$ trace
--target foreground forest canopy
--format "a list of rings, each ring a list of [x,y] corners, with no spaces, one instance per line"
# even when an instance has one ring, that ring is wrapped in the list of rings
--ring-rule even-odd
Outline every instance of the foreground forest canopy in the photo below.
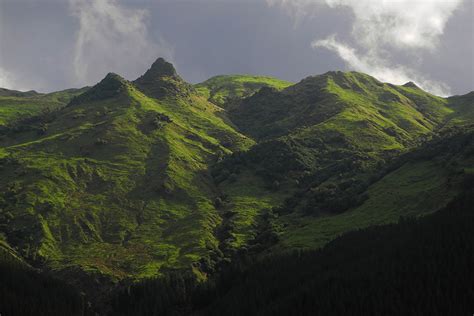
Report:
[[[0,313],[48,315],[101,314],[149,315],[278,314],[351,314],[423,314],[446,315],[472,311],[472,275],[468,268],[472,262],[472,194],[474,171],[474,93],[446,98],[431,95],[410,82],[401,86],[381,82],[365,74],[354,72],[329,72],[292,83],[270,77],[243,75],[217,76],[195,86],[184,81],[171,64],[160,58],[139,78],[131,82],[112,72],[94,86],[46,94],[0,89],[0,238],[1,292]]]

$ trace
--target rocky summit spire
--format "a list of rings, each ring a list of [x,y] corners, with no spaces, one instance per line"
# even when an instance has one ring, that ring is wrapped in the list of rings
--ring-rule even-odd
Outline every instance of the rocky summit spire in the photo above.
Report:
[[[406,83],[402,86],[404,87],[413,88],[418,88],[419,90],[419,88],[414,82],[410,81]]]
[[[116,97],[122,94],[126,91],[129,82],[123,78],[119,75],[114,73],[108,73],[105,78],[84,93],[76,97],[71,100],[70,105],[101,100]]]
[[[144,77],[179,77],[177,74],[175,69],[173,65],[164,59],[160,57],[154,62],[149,70],[145,73]]]
[[[142,92],[151,97],[157,98],[161,98],[169,96],[185,96],[189,94],[191,90],[191,86],[185,82],[177,73],[173,65],[162,58],[158,58],[152,65],[150,69],[141,77],[134,81],[134,83]]]

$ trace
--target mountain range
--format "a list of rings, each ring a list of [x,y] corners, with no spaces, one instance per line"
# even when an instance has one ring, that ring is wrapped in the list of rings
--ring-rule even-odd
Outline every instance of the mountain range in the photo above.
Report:
[[[350,240],[350,232],[399,223],[400,218],[423,219],[438,211],[453,207],[460,197],[471,193],[474,170],[474,93],[444,98],[427,93],[411,82],[400,86],[382,82],[364,73],[334,71],[306,78],[297,83],[261,76],[239,75],[218,76],[196,85],[185,82],[170,63],[160,57],[144,75],[131,82],[112,72],[94,86],[46,94],[0,89],[0,262],[8,269],[45,273],[70,291],[79,290],[100,312],[111,311],[110,294],[130,285],[180,274],[204,284],[243,258],[262,258],[286,256],[294,251],[323,251],[337,240]],[[228,297],[221,297],[215,304],[217,315]],[[396,238],[392,229],[381,238]],[[21,291],[6,287],[2,289],[6,294]],[[84,313],[84,306],[76,302],[77,310]],[[24,300],[20,293],[10,300]],[[244,315],[250,311],[243,309],[235,315]]]

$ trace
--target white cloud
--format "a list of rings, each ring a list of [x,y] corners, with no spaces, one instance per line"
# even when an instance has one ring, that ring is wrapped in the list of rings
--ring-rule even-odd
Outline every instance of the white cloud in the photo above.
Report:
[[[317,40],[312,43],[312,47],[323,47],[337,53],[345,62],[351,68],[357,71],[367,73],[384,82],[388,82],[401,85],[409,81],[413,81],[421,88],[425,90],[441,96],[446,96],[450,94],[449,88],[447,85],[430,80],[419,74],[414,70],[404,66],[398,65],[391,65],[390,61],[376,54],[367,54],[360,56],[355,49],[336,40],[333,35],[323,40]]]
[[[116,0],[69,0],[72,14],[79,20],[79,28],[76,40],[74,56],[74,71],[76,83],[81,85],[94,83],[102,78],[106,73],[111,71],[116,72],[130,79],[134,79],[145,70],[159,56],[170,59],[172,54],[170,46],[162,40],[154,41],[150,38],[147,26],[148,11],[144,10],[128,8],[121,4]]]
[[[365,45],[372,47],[389,46],[404,49],[434,49],[437,45],[440,37],[443,33],[446,24],[456,8],[462,3],[462,0],[350,0],[325,0],[330,7],[346,6],[352,9],[355,19],[353,27],[353,35]]]
[[[3,88],[7,88],[7,89],[12,87],[11,80],[9,75],[4,69],[0,68],[0,87]]]
[[[0,69],[0,88],[4,88],[14,90],[26,90],[23,86],[19,84],[18,80],[9,72],[3,68],[1,66]]]
[[[404,53],[418,61],[421,52],[435,52],[448,20],[464,0],[266,0],[269,5],[282,5],[290,14],[300,17],[308,12],[305,8],[312,8],[316,5],[325,4],[331,8],[342,7],[350,8],[354,16],[352,35],[354,40],[362,50],[361,54],[346,44],[336,41],[335,37],[331,36],[323,40],[318,40],[313,43],[313,47],[324,47],[337,53],[346,63],[352,69],[369,73],[382,80],[398,83],[403,79],[414,81],[435,94],[444,94],[449,93],[447,85],[428,80],[411,68],[399,65],[393,65],[393,55]]]

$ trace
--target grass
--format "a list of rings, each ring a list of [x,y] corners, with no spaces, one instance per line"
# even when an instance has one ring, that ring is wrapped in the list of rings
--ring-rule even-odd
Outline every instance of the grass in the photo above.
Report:
[[[186,98],[171,97],[158,100],[147,97],[131,85],[119,80],[124,89],[116,95],[107,99],[100,99],[100,85],[92,90],[92,97],[84,97],[83,101],[60,110],[45,134],[40,137],[27,133],[10,141],[14,144],[2,148],[2,152],[15,160],[13,168],[2,172],[0,186],[3,190],[14,182],[18,183],[22,204],[17,207],[7,201],[7,209],[14,215],[6,235],[22,230],[26,237],[15,242],[23,256],[29,258],[42,257],[54,270],[78,266],[88,273],[105,275],[116,281],[125,278],[144,278],[158,275],[163,268],[187,268],[217,249],[219,242],[213,233],[221,220],[213,202],[218,193],[207,170],[208,165],[216,159],[218,153],[227,153],[248,148],[254,143],[231,128],[218,113],[223,110],[197,96]],[[169,122],[156,128],[153,119],[158,115],[169,117]],[[110,86],[111,82],[103,82],[106,87]],[[118,80],[112,76],[107,80]]]
[[[209,79],[202,83],[195,85],[196,91],[208,100],[222,107],[227,107],[226,104],[230,101],[250,96],[259,90],[263,87],[270,87],[281,90],[292,85],[293,83],[275,78],[266,76],[238,75],[223,75],[219,76],[216,76]]]
[[[446,127],[457,126],[471,124],[474,120],[474,92],[472,92],[462,96],[457,96],[451,97],[447,99],[449,106],[453,111],[449,117],[449,119],[447,122]]]
[[[339,215],[318,217],[305,217],[295,214],[279,218],[281,222],[287,228],[281,236],[281,243],[277,246],[278,250],[288,250],[296,248],[320,248],[330,241],[346,232],[365,228],[371,226],[397,222],[401,216],[422,216],[436,211],[444,206],[455,196],[456,190],[447,186],[447,179],[451,173],[435,162],[422,162],[418,163],[409,163],[385,177],[370,187],[368,191],[369,197],[361,206]]]
[[[73,89],[47,94],[37,94],[25,96],[0,96],[0,127],[5,126],[18,120],[40,114],[44,111],[49,110],[54,110],[62,107],[68,103],[74,96],[84,92],[86,88],[82,89]]]
[[[232,227],[231,233],[234,239],[228,244],[235,249],[246,246],[248,242],[257,234],[258,217],[262,212],[282,203],[284,199],[289,196],[290,192],[284,194],[267,189],[266,185],[262,179],[247,171],[240,174],[235,182],[226,181],[219,186],[222,192],[229,196],[229,201],[226,206],[227,210],[234,213],[230,220],[230,224]]]
[[[365,181],[368,174],[373,171],[389,157],[393,157],[417,147],[422,137],[429,137],[432,133],[452,119],[455,114],[448,100],[428,94],[417,88],[390,85],[382,83],[367,75],[353,72],[349,73],[331,72],[321,76],[311,77],[280,92],[258,93],[230,112],[231,118],[242,131],[261,141],[245,157],[256,162],[247,165],[235,184],[230,185],[225,182],[220,188],[231,197],[237,231],[243,231],[236,240],[246,240],[256,232],[251,230],[259,213],[273,206],[278,206],[299,187],[290,184],[313,173],[315,177],[339,163],[345,167],[345,161],[350,160],[354,163],[352,168],[341,167],[318,186],[330,183],[337,184],[352,177]],[[449,200],[454,192],[447,188],[445,183],[449,173],[443,167],[426,162],[413,166],[407,165],[370,188],[368,192],[370,198],[363,206],[340,215],[306,216],[297,211],[291,215],[282,217],[280,224],[286,228],[281,241],[274,249],[280,250],[319,247],[343,233],[350,230],[397,221],[401,215],[413,216],[432,212]],[[256,173],[263,170],[286,181],[289,187],[276,192],[261,190],[266,185]],[[463,118],[468,106],[465,100],[463,105],[459,105],[458,116]],[[302,206],[308,198],[307,194],[297,198]],[[269,156],[280,157],[290,157],[283,161],[269,159]],[[278,139],[290,146],[283,146],[272,139]],[[265,149],[269,140],[272,145],[269,150]],[[315,190],[314,186],[298,190]],[[289,149],[294,155],[287,155]],[[304,167],[295,169],[298,164]]]
[[[425,93],[425,98],[418,97],[421,92],[414,96],[406,89],[382,83],[373,78],[363,74],[354,73],[331,72],[320,76],[306,78],[302,81],[279,92],[257,94],[246,100],[237,108],[230,111],[231,119],[243,132],[257,139],[266,139],[287,135],[295,132],[299,129],[337,129],[349,137],[358,135],[355,131],[365,131],[377,138],[388,148],[403,147],[421,136],[429,133],[441,123],[452,111],[447,105],[446,100]],[[374,138],[370,139],[354,139],[354,143],[361,146],[374,144]],[[425,104],[435,103],[429,106]]]
[[[302,187],[303,180],[329,172],[329,176],[316,185],[305,187],[307,195],[300,196],[298,201],[306,201],[317,185],[338,184],[347,178],[364,179],[388,159],[418,146],[421,137],[428,137],[441,126],[472,121],[470,96],[447,99],[432,96],[414,87],[402,87],[384,84],[364,74],[333,72],[306,79],[296,85],[269,77],[247,76],[218,76],[195,86],[199,96],[176,76],[171,79],[158,78],[165,88],[145,83],[138,87],[115,75],[109,75],[100,83],[77,98],[68,106],[63,107],[78,90],[45,95],[0,97],[0,124],[9,125],[21,118],[37,115],[49,107],[58,111],[40,134],[36,125],[8,130],[0,140],[0,222],[4,236],[15,252],[28,259],[43,260],[54,270],[78,267],[91,275],[103,275],[114,281],[154,277],[168,269],[191,269],[197,271],[201,261],[211,261],[220,255],[223,244],[234,250],[245,248],[258,233],[259,216],[270,208],[279,206]],[[369,187],[369,198],[360,206],[339,215],[306,216],[297,210],[278,219],[278,226],[284,227],[280,241],[271,251],[319,247],[348,230],[397,221],[400,216],[418,216],[432,212],[446,203],[456,192],[445,185],[451,172],[439,162],[422,161],[406,164]],[[236,174],[217,185],[210,169],[219,161],[226,162],[229,154],[240,152],[243,161]],[[227,228],[228,240],[219,239],[219,231]],[[472,173],[471,166],[465,162],[465,173]],[[146,89],[151,89],[159,98],[151,97]],[[279,178],[277,188],[270,187]],[[277,88],[261,90],[264,86]],[[235,125],[247,136],[239,133]]]

